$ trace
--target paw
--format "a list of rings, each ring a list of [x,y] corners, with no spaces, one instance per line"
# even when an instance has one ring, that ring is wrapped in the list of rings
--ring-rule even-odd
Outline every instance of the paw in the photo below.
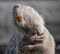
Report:
[[[44,35],[39,36],[37,35],[33,35],[35,36],[31,36],[30,39],[31,42],[42,42],[44,38]]]
[[[22,47],[22,51],[33,51],[35,46],[36,45],[27,45]]]

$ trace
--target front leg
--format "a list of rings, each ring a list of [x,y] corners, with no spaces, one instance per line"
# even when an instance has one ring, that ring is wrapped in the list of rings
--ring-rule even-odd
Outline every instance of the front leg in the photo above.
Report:
[[[39,36],[37,35],[33,35],[35,36],[31,36],[29,39],[31,43],[37,43],[35,44],[39,43],[42,43],[44,39],[45,36],[43,35]]]
[[[34,43],[35,42],[35,44],[32,45],[27,45],[22,47],[22,51],[24,51],[24,53],[29,54],[28,52],[30,52],[32,54],[34,52],[37,51],[37,49],[42,48],[42,45],[43,45],[44,36],[42,35],[41,36],[34,35],[34,36],[30,37],[30,41]],[[37,44],[38,43],[38,44]],[[32,53],[31,52],[32,52]]]
[[[35,45],[25,45],[27,46],[23,46],[22,49],[22,54],[34,54],[35,51],[34,50]]]
[[[36,35],[32,36],[29,38],[31,42],[35,42],[35,44],[31,45],[32,44],[24,46],[23,45],[23,50],[26,50],[24,49],[29,50],[34,50],[35,47],[39,47],[39,46],[43,44],[44,38],[45,36],[44,35],[38,36],[39,35]],[[38,45],[37,43],[38,41]],[[36,46],[36,45],[37,45],[38,46]]]
[[[26,51],[24,50],[30,50],[30,51],[34,49],[35,45],[25,45],[27,46],[23,46],[22,49],[22,50]]]
[[[28,45],[23,47],[22,49],[24,54],[34,54],[37,53],[35,54],[43,53],[44,49],[43,50],[42,44],[37,44],[33,45]]]

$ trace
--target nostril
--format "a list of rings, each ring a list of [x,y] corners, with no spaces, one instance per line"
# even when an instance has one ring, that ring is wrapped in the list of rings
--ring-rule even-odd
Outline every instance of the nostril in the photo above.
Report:
[[[18,8],[20,6],[16,5],[15,4],[14,8]]]
[[[17,8],[20,6],[16,5]]]

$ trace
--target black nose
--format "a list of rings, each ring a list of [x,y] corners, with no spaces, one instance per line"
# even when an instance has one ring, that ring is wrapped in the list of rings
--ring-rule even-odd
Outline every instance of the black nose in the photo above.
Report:
[[[20,6],[16,5],[15,4],[14,8],[18,8]]]

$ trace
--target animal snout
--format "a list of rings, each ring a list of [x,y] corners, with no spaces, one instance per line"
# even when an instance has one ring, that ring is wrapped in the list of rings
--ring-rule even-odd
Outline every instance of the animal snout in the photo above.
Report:
[[[19,6],[20,5],[15,5],[14,8],[18,8]]]

